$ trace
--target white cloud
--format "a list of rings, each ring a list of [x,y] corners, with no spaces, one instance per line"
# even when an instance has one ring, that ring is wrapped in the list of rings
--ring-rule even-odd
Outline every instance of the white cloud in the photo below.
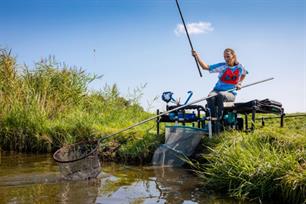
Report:
[[[209,22],[200,22],[196,23],[190,23],[186,25],[188,32],[190,35],[195,34],[204,34],[212,31],[215,29],[211,26],[213,25]],[[185,34],[185,30],[183,24],[178,24],[175,30],[174,31],[177,36],[181,36],[179,35]]]

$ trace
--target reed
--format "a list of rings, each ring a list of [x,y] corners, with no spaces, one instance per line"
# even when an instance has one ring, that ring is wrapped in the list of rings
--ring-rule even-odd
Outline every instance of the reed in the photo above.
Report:
[[[89,74],[82,70],[75,67],[70,67],[63,63],[58,63],[53,56],[40,61],[31,69],[25,65],[23,66],[17,64],[14,56],[7,50],[1,49],[0,54],[0,146],[2,150],[11,150],[25,152],[48,152],[53,151],[66,144],[74,143],[75,141],[91,139],[101,137],[112,133],[151,116],[151,113],[146,113],[138,103],[138,98],[141,93],[141,89],[137,89],[138,93],[133,98],[127,99],[121,96],[116,84],[112,85],[106,85],[101,90],[93,91],[88,89],[88,85],[93,81],[101,77],[93,74]],[[146,124],[136,129],[139,130],[138,137],[143,137],[147,129],[151,128],[152,124]],[[121,135],[123,137],[129,137],[131,133],[126,132]]]

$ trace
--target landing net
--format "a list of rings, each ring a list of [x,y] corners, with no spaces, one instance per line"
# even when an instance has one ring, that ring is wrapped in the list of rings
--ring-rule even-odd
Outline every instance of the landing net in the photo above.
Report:
[[[63,179],[70,180],[81,180],[93,178],[97,177],[101,171],[101,167],[98,155],[98,147],[99,141],[95,141],[87,142],[89,141],[80,142],[72,145],[68,145],[63,147],[55,152],[53,156],[54,160],[58,163],[60,170],[61,175]]]

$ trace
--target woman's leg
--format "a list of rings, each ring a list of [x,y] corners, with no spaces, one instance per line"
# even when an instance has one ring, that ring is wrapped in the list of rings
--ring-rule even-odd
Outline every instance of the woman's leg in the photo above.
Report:
[[[210,110],[211,116],[212,117],[216,118],[217,116],[217,108],[216,99],[217,95],[213,97],[207,99],[207,105]],[[216,94],[216,92],[212,91],[211,91],[208,96],[209,97],[214,94]]]
[[[219,92],[216,98],[217,112],[217,119],[220,120],[222,119],[223,114],[224,104],[222,103],[227,102],[234,102],[235,100],[235,95],[233,93],[227,92]]]
[[[233,102],[235,99],[235,95],[229,92],[219,92],[217,96],[216,97],[217,115],[217,116],[216,131],[217,134],[221,131],[222,127],[222,120],[223,116],[224,102]]]
[[[212,96],[212,95],[216,95],[214,96],[212,97],[207,99],[207,105],[210,111],[211,115],[212,128],[212,132],[215,134],[218,134],[219,131],[217,131],[218,127],[217,122],[217,95],[214,94],[217,94],[217,92],[213,91],[209,93],[208,97]]]

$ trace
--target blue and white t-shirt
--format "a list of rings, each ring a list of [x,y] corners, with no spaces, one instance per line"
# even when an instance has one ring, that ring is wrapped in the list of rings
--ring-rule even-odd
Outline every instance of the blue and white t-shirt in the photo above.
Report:
[[[209,65],[209,72],[212,73],[219,73],[218,77],[219,79],[214,88],[214,91],[226,91],[235,88],[236,84],[240,81],[241,76],[244,75],[248,74],[248,73],[242,64],[239,64],[231,67],[225,63],[219,63],[217,64]],[[236,95],[236,92],[234,91],[231,92]]]

